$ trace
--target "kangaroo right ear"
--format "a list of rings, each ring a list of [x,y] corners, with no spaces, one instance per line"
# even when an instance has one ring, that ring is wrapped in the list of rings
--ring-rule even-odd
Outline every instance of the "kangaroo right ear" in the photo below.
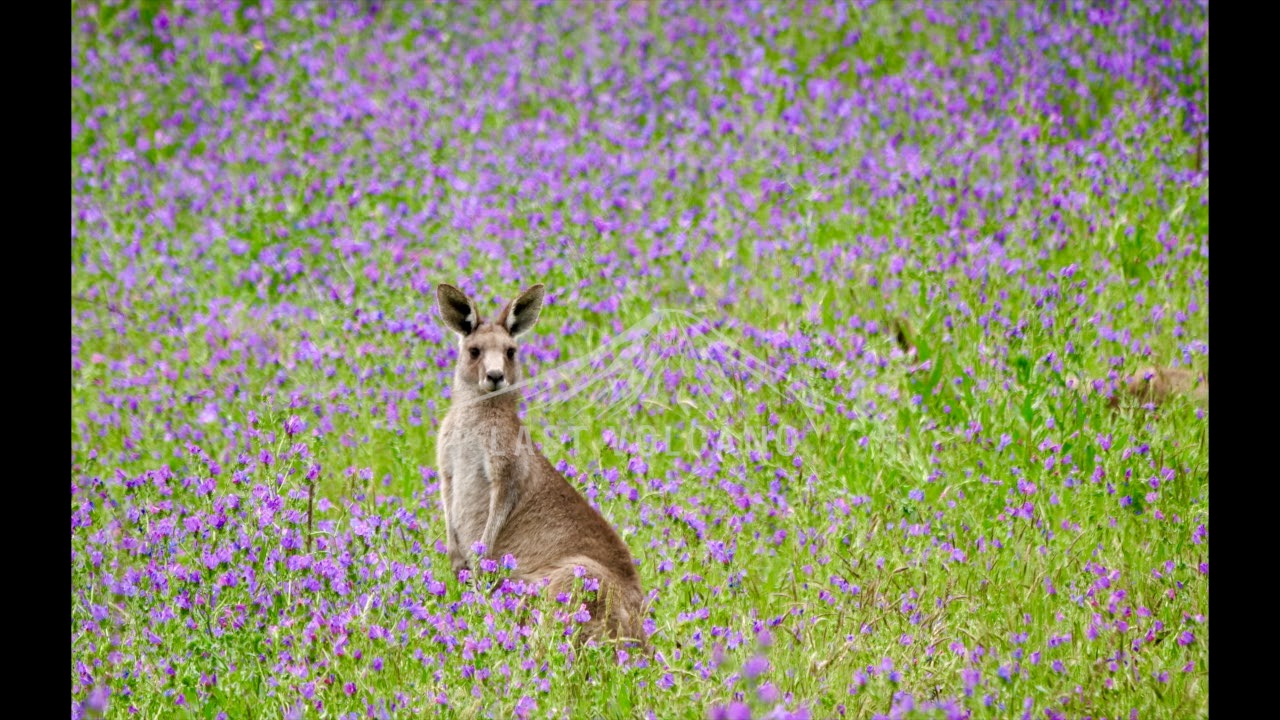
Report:
[[[446,327],[463,337],[472,333],[480,323],[480,318],[473,303],[466,295],[456,288],[447,284],[440,284],[437,288],[437,297],[439,310]]]

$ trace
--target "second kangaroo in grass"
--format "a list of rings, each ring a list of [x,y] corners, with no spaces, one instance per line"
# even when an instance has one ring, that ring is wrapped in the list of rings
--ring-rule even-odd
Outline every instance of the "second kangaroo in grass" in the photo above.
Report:
[[[1112,398],[1110,404],[1113,409],[1119,406],[1121,394],[1126,394],[1136,399],[1141,404],[1163,405],[1176,395],[1185,395],[1200,407],[1207,407],[1209,391],[1207,377],[1185,368],[1153,366],[1126,378],[1119,388],[1121,392]]]
[[[535,325],[544,299],[544,285],[534,285],[506,305],[493,321],[483,321],[474,303],[457,288],[443,283],[436,288],[439,309],[445,325],[459,336],[459,353],[452,388],[452,404],[440,427],[437,448],[449,557],[455,571],[467,566],[475,570],[480,558],[471,549],[477,541],[483,544],[485,557],[497,559],[509,553],[517,559],[516,578],[531,582],[545,581],[552,598],[564,592],[574,597],[574,610],[580,598],[574,593],[577,567],[600,584],[594,598],[585,601],[591,617],[581,637],[597,637],[603,632],[618,638],[642,641],[642,587],[629,549],[611,525],[564,478],[528,440],[518,413],[520,394],[513,386],[520,381],[516,339]]]

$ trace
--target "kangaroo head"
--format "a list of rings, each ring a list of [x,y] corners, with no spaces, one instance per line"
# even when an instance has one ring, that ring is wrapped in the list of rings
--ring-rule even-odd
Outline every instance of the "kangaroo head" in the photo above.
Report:
[[[442,284],[437,287],[438,305],[444,324],[459,336],[459,353],[455,376],[455,388],[470,388],[482,395],[503,389],[518,381],[517,348],[515,340],[534,326],[539,316],[545,292],[543,284],[533,285],[507,304],[493,321],[486,321],[481,318],[472,300],[452,285]]]

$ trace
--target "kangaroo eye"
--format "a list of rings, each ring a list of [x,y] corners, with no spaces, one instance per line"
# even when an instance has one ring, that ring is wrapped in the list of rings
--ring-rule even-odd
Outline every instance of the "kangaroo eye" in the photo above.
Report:
[[[509,348],[506,353],[508,359],[514,359],[516,352],[515,348]]]
[[[471,359],[477,359],[480,355],[480,350],[474,347],[469,349],[469,352]]]

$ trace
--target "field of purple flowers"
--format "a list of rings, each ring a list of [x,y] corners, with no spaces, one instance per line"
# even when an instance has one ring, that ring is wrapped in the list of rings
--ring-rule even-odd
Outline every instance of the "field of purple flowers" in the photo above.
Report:
[[[1128,393],[1151,367],[1198,377],[1208,374],[1208,10],[1196,2],[337,2],[72,1],[71,717],[900,718],[1146,718],[1208,715],[1208,392]],[[434,450],[457,352],[433,305],[436,283],[454,283],[491,310],[529,284],[546,282],[549,302],[521,350],[526,372],[546,382],[525,404],[534,440],[628,541],[649,598],[649,653],[609,644],[573,646],[574,607],[531,620],[499,566],[477,587],[452,577],[445,554]]]

